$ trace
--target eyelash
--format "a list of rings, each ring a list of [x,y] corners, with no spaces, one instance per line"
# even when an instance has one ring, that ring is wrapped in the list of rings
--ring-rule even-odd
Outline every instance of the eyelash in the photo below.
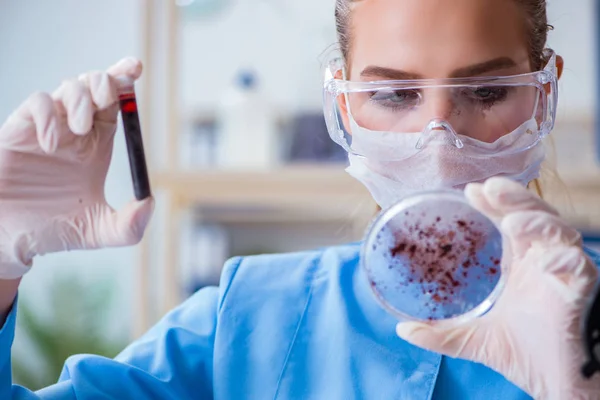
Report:
[[[508,96],[512,88],[510,87],[499,87],[495,88],[485,87],[479,87],[481,88],[465,89],[461,93],[469,92],[467,94],[467,98],[472,101],[482,106],[483,108],[488,109],[492,108],[496,103],[504,101]],[[488,97],[484,98],[479,97],[476,93],[482,91],[488,90],[491,94]],[[478,97],[480,98],[473,98],[473,94]]]
[[[413,108],[419,104],[421,99],[421,93],[413,89],[401,89],[393,91],[376,91],[368,92],[369,101],[382,108],[394,111],[404,109],[404,110]],[[490,109],[499,102],[505,101],[514,87],[474,87],[472,88],[464,88],[459,91],[459,95],[465,97],[469,102],[486,110]],[[412,101],[408,104],[398,102],[390,99],[391,96],[408,96],[412,99],[416,99],[416,101]],[[481,96],[481,91],[486,91],[491,92],[485,96]]]
[[[406,109],[415,107],[420,101],[421,97],[420,93],[415,90],[397,90],[393,91],[374,91],[368,93],[369,97],[369,101],[375,103],[375,105],[388,109],[396,110],[401,109]],[[396,96],[407,95],[412,95],[417,98],[417,102],[409,105],[403,104],[395,103],[388,98],[384,98],[392,94]],[[382,99],[378,99],[378,97],[385,97]]]

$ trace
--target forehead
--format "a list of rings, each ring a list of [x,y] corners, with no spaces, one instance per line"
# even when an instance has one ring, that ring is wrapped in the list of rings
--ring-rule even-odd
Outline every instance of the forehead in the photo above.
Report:
[[[518,64],[528,59],[528,51],[525,20],[523,12],[515,0],[364,0],[354,4],[352,16],[351,68],[353,77],[367,66],[374,65],[414,72],[429,78],[446,77],[455,69],[501,57],[510,57]]]

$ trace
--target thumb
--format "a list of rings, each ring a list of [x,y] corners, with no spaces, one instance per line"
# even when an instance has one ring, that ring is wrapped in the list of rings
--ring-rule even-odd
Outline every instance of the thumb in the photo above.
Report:
[[[140,242],[153,213],[154,207],[154,199],[150,197],[140,201],[134,200],[129,203],[120,210],[109,214],[106,219],[97,225],[98,232],[98,236],[105,247],[115,247],[135,245]]]
[[[107,69],[108,74],[113,77],[126,76],[134,80],[136,80],[141,76],[143,68],[141,61],[135,58],[131,57],[127,57],[122,59]]]
[[[418,347],[434,352],[457,358],[462,358],[471,353],[470,345],[472,341],[475,331],[475,327],[471,325],[462,327],[446,328],[437,327],[423,323],[415,322],[404,322],[398,324],[396,328],[397,335],[404,340]]]

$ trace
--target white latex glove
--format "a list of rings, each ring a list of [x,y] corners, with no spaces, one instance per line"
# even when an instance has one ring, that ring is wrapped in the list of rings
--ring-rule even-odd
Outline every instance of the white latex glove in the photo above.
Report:
[[[484,184],[471,184],[465,190],[468,200],[478,209],[501,224],[501,230],[511,245],[512,255],[505,255],[502,269],[510,268],[506,287],[495,305],[485,316],[457,327],[435,327],[425,324],[408,322],[398,324],[397,333],[400,337],[420,347],[456,358],[461,358],[481,363],[500,373],[536,399],[600,399],[600,377],[596,374],[589,382],[581,377],[580,370],[587,359],[584,355],[581,325],[585,307],[592,294],[598,275],[597,268],[581,249],[581,235],[565,223],[553,208],[518,184],[502,178],[492,178]]]
[[[118,114],[118,101],[115,77],[125,75],[137,80],[141,74],[142,66],[139,61],[128,58],[121,61],[104,72],[91,72],[63,83],[53,94],[37,93],[29,97],[8,119],[0,129],[0,279],[17,279],[30,269],[33,256],[62,251],[131,245],[140,241],[153,210],[153,198],[141,202],[133,201],[117,212],[108,205],[105,198],[105,181],[111,158]]]

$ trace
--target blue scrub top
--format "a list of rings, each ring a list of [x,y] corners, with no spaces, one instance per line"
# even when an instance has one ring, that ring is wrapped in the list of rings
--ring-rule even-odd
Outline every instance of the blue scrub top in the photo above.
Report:
[[[441,356],[410,345],[395,335],[396,321],[376,303],[359,263],[359,245],[355,244],[309,252],[234,258],[225,265],[219,287],[205,287],[166,316],[153,328],[114,359],[88,355],[73,356],[66,361],[59,383],[35,393],[11,383],[10,350],[14,335],[16,312],[14,307],[0,333],[0,399],[221,399],[225,400],[264,399],[342,400],[363,399],[383,400],[458,399],[513,400],[531,398],[498,374],[479,364]]]

